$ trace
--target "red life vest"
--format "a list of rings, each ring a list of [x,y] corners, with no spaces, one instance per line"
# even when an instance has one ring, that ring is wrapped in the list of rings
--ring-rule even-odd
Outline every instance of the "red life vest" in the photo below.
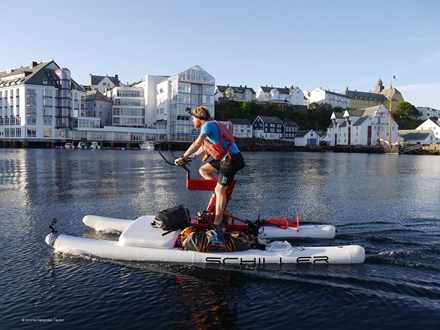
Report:
[[[220,132],[221,141],[217,144],[211,144],[206,138],[203,142],[202,145],[205,151],[211,155],[215,160],[222,160],[227,153],[229,158],[231,158],[230,155],[229,150],[231,146],[235,141],[233,136],[231,132],[222,124],[216,121],[212,121],[218,128]],[[230,143],[224,150],[223,146],[226,140]]]

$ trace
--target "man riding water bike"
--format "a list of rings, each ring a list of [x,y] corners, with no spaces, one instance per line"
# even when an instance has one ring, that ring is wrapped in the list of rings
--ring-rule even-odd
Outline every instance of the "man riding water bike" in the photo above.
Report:
[[[244,159],[234,140],[232,133],[222,124],[212,120],[209,110],[202,106],[200,106],[192,111],[188,110],[193,119],[194,127],[201,130],[198,137],[180,158],[175,159],[175,164],[180,165],[189,160],[193,160],[206,153],[213,157],[214,159],[200,167],[199,172],[204,179],[211,180],[217,179],[214,174],[218,172],[217,183],[215,188],[216,200],[215,217],[213,225],[218,226],[222,225],[224,211],[226,203],[226,189],[232,182],[236,173],[241,169],[245,167]]]

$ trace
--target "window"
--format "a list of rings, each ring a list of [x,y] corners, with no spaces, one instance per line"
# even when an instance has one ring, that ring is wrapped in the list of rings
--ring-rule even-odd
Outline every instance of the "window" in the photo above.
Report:
[[[52,129],[48,128],[44,128],[46,129],[43,129],[43,136],[46,137],[52,137]]]
[[[36,125],[36,117],[34,116],[28,116],[26,119],[26,124],[29,125]]]
[[[36,128],[27,128],[27,137],[36,137]]]

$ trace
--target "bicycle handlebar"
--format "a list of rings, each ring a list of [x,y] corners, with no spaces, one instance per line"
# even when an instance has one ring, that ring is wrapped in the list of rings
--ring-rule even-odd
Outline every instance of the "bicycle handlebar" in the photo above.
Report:
[[[177,165],[173,162],[171,162],[167,159],[166,159],[164,155],[159,151],[159,153],[163,159],[164,159],[167,164],[174,166],[178,166],[184,168],[187,172],[187,178],[190,178],[190,171],[187,167],[186,165],[190,163],[191,160],[183,160],[183,161],[182,165]],[[175,157],[173,153],[172,153],[170,149],[169,152],[173,158],[174,159],[181,158],[179,157]]]

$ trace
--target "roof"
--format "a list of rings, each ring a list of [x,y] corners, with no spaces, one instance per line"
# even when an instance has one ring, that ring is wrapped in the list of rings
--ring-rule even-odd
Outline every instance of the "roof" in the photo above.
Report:
[[[295,138],[299,137],[299,138],[303,137],[309,133],[310,132],[314,130],[310,129],[308,130],[302,130],[298,131],[298,133]]]
[[[359,126],[369,118],[368,116],[365,116],[360,118],[352,125],[355,126]]]
[[[346,110],[350,116],[351,117],[367,117],[372,115],[376,111],[380,108],[380,105],[370,107],[361,109],[351,110]],[[345,111],[343,112],[334,112],[336,118],[342,119],[344,116]]]
[[[120,85],[119,84],[118,74],[113,77],[106,75],[107,76],[90,75],[90,82],[92,86],[94,85],[98,85],[103,79],[107,78],[116,86]]]
[[[285,127],[300,127],[293,121],[282,121]]]
[[[86,100],[88,101],[92,101],[94,100],[99,101],[103,101],[112,102],[112,99],[107,97],[97,90],[92,90],[94,91],[88,91],[86,94]]]
[[[352,99],[362,99],[369,100],[384,101],[382,102],[389,100],[382,94],[381,94],[370,92],[362,92],[355,90],[354,91],[346,89],[343,93],[343,94]]]
[[[266,123],[270,123],[283,124],[283,122],[277,117],[261,116],[256,117],[259,118],[264,122]]]
[[[232,124],[239,125],[252,125],[251,122],[247,119],[231,119],[229,120]]]
[[[426,140],[432,132],[431,130],[398,130],[398,134],[405,140],[403,141],[416,140]]]
[[[57,80],[54,71],[61,68],[52,60],[48,61],[40,62],[31,61],[28,66],[24,66],[0,72],[0,87],[26,84],[31,85],[37,85],[58,86]],[[71,88],[76,90],[85,91],[85,89],[73,79],[71,79]]]
[[[293,86],[289,88],[290,87],[282,87],[284,88],[270,86],[270,87],[266,85],[267,86],[260,86],[263,92],[268,93],[275,89],[279,91],[282,94],[290,94],[291,91],[295,90],[295,88]]]
[[[248,90],[252,93],[255,94],[255,91],[250,87],[240,85],[239,87],[237,86],[232,86],[228,85],[226,86],[220,85],[216,85],[217,89],[221,92],[224,93],[226,89],[230,88],[234,90],[234,92],[239,93],[243,93],[247,90]]]

